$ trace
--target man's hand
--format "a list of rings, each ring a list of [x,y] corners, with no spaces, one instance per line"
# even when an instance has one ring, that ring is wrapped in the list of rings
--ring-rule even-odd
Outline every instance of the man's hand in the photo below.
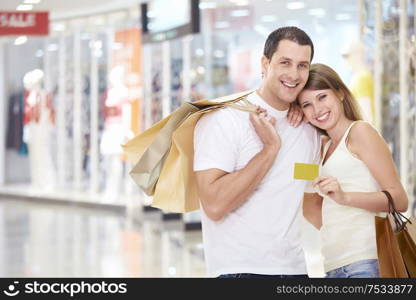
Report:
[[[281,140],[275,128],[276,120],[273,116],[269,119],[266,119],[268,113],[263,109],[258,107],[258,114],[250,113],[250,120],[257,134],[264,145],[264,149],[268,150],[272,150],[277,153],[281,146]]]
[[[302,110],[300,106],[294,103],[293,102],[290,106],[287,116],[287,117],[289,124],[293,126],[294,127],[298,127],[305,118],[305,122],[307,122]]]

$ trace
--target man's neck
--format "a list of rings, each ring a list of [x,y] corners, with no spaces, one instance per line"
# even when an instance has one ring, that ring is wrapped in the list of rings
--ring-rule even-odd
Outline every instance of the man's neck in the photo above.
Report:
[[[281,100],[265,89],[264,86],[261,86],[256,92],[266,103],[277,110],[282,111],[289,109],[290,104]]]

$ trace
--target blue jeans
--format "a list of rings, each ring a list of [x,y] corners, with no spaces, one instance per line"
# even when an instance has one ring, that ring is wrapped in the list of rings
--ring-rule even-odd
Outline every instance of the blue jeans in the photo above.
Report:
[[[264,275],[260,274],[244,273],[237,273],[235,274],[223,274],[217,277],[218,278],[309,278],[308,275],[304,274],[298,275]]]
[[[326,273],[326,278],[376,278],[380,277],[379,272],[379,267],[377,259],[367,259],[365,260],[361,260],[339,268],[330,271]]]

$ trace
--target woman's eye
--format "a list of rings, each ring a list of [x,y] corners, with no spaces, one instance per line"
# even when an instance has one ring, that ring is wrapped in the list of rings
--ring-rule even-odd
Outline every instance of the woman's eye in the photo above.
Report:
[[[321,100],[325,98],[327,96],[325,95],[321,95],[319,98],[319,100]]]

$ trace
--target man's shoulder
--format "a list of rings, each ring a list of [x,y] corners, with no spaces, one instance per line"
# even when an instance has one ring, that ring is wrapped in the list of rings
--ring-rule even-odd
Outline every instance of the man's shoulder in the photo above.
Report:
[[[225,126],[229,127],[230,124],[243,124],[248,122],[249,117],[248,112],[242,111],[234,108],[228,107],[224,107],[204,114],[197,123],[210,123],[214,122],[221,125],[225,127]]]
[[[251,89],[249,90],[243,91],[223,96],[208,100],[209,102],[220,103],[236,100],[237,99],[246,97],[254,92],[257,89]],[[204,100],[203,100],[201,101],[206,101]]]
[[[205,122],[214,122],[212,121],[223,123],[236,122],[241,123],[239,122],[248,123],[246,122],[249,118],[249,114],[247,111],[238,109],[230,106],[230,107],[227,106],[210,112],[205,113],[201,118],[199,122],[202,120]],[[245,99],[257,89],[254,89],[227,95],[209,100],[203,100],[198,102],[200,103],[209,102],[210,104],[215,103],[220,103],[232,101],[238,102],[237,99]]]

